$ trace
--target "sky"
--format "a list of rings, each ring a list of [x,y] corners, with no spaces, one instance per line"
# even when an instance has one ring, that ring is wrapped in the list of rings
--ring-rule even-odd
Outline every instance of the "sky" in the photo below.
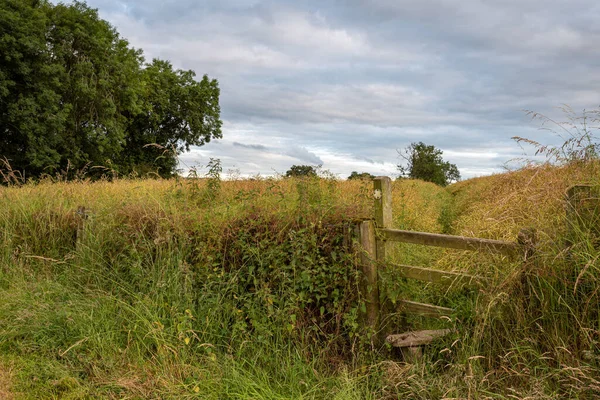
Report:
[[[271,1],[247,0],[88,0],[88,5],[99,10],[100,17],[110,22],[131,45],[144,51],[146,59],[158,58],[170,60],[176,68],[189,69],[219,80],[223,138],[179,156],[182,168],[205,166],[211,158],[220,158],[225,173],[232,177],[283,174],[293,165],[318,165],[343,179],[353,171],[397,177],[398,151],[419,140],[442,150],[444,159],[457,165],[463,178],[486,175],[514,167],[519,159],[532,157],[536,149],[519,146],[511,137],[525,137],[546,144],[563,143],[557,133],[539,128],[553,126],[531,118],[526,111],[534,111],[560,122],[567,117],[559,108],[566,103],[576,114],[600,107],[600,3],[596,0],[410,0],[289,0]]]

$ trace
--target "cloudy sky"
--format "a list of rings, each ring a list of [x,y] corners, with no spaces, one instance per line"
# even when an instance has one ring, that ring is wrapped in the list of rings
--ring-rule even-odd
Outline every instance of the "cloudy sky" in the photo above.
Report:
[[[220,81],[223,137],[182,156],[185,165],[205,165],[211,157],[221,159],[225,171],[236,170],[243,175],[284,173],[293,164],[318,164],[345,179],[353,170],[395,176],[399,150],[418,140],[442,149],[446,160],[456,164],[465,178],[501,171],[507,161],[523,156],[523,151],[510,137],[519,135],[551,144],[560,141],[554,133],[539,130],[540,122],[531,120],[523,110],[533,110],[559,120],[565,119],[557,107],[566,103],[579,113],[584,109],[598,109],[600,102],[600,3],[596,0],[371,0],[279,0],[87,0],[135,47],[143,49],[147,59],[156,57],[171,60],[177,68],[190,69]]]

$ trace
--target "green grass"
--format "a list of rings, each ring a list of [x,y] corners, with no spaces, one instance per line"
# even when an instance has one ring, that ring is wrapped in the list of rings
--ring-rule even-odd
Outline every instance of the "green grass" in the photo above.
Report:
[[[534,225],[540,238],[538,254],[528,263],[492,256],[403,245],[392,252],[393,261],[483,275],[493,283],[477,289],[406,281],[390,270],[381,273],[383,298],[422,301],[458,309],[449,319],[387,317],[392,324],[410,323],[412,329],[453,328],[453,333],[429,348],[420,362],[404,363],[398,353],[386,348],[372,349],[366,332],[361,329],[356,256],[349,243],[352,221],[372,217],[370,182],[275,179],[222,182],[215,180],[83,182],[47,182],[0,189],[0,395],[16,398],[132,398],[273,399],[593,398],[599,394],[600,327],[598,299],[599,253],[594,225],[578,225],[568,234],[573,246],[565,252],[567,233],[562,194],[569,184],[583,181],[598,185],[596,165],[582,167],[542,168],[462,182],[445,189],[419,181],[394,181],[394,226],[398,228],[513,240],[521,227]],[[79,206],[88,209],[83,232],[80,228]]]

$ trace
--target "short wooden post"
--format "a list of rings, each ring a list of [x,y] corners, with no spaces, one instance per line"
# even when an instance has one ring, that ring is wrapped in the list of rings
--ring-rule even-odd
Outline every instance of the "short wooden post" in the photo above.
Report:
[[[526,262],[535,254],[535,250],[537,239],[537,234],[535,228],[529,227],[531,228],[524,228],[519,232],[517,240],[522,250],[523,257],[523,261]]]
[[[375,226],[372,220],[368,220],[360,223],[358,227],[360,244],[360,265],[362,276],[360,283],[361,296],[365,302],[365,310],[362,316],[365,326],[371,330],[373,344],[378,344],[378,334],[380,318],[380,304],[378,282],[378,275],[376,257],[376,247]]]
[[[377,227],[381,229],[386,228],[392,228],[393,223],[392,210],[392,201],[391,178],[384,176],[380,176],[375,178],[374,179],[374,191],[373,191],[375,215],[375,223]],[[385,240],[378,238],[377,241],[377,260],[382,263],[385,259],[387,245]]]

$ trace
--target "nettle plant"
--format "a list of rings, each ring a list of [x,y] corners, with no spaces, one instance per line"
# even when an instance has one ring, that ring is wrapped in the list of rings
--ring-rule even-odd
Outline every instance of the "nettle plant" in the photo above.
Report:
[[[541,128],[559,136],[563,143],[559,145],[545,145],[533,140],[517,136],[511,138],[520,144],[524,143],[532,146],[536,149],[535,156],[541,155],[546,157],[547,161],[554,164],[563,165],[575,162],[586,162],[597,160],[600,154],[600,143],[598,143],[598,138],[595,134],[600,127],[600,109],[594,110],[584,110],[580,115],[574,112],[572,108],[566,104],[558,108],[566,115],[566,121],[557,121],[540,113],[528,110],[525,111],[532,119],[541,121]]]

